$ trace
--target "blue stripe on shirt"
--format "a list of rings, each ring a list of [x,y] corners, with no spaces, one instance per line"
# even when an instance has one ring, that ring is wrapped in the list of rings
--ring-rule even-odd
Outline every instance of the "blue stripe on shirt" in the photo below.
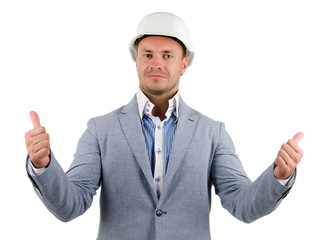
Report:
[[[155,127],[156,127],[152,120],[147,116],[144,113],[142,121],[143,119],[142,130],[145,138],[146,146],[149,160],[151,167],[153,177],[154,176],[155,160],[155,153],[154,149],[155,141]]]
[[[172,114],[169,120],[167,120],[164,124],[164,133],[163,131],[164,137],[164,153],[165,167],[164,180],[165,182],[165,177],[167,170],[169,160],[169,156],[171,152],[172,147],[173,139],[177,126],[176,117]]]
[[[156,126],[153,122],[151,118],[144,114],[143,117],[142,131],[144,135],[145,139],[146,145],[149,161],[151,166],[152,174],[154,177],[155,161],[155,130]],[[174,114],[172,114],[170,118],[166,121],[164,123],[163,135],[164,143],[164,160],[165,164],[164,181],[167,170],[169,160],[169,156],[172,148],[173,139],[177,126],[176,118]]]

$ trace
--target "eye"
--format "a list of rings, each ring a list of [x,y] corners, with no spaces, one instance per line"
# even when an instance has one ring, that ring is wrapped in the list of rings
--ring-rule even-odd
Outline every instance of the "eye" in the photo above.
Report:
[[[147,53],[147,54],[142,55],[146,58],[151,58],[152,56],[152,55]]]
[[[172,55],[167,54],[164,56],[167,60],[168,59],[172,58]]]

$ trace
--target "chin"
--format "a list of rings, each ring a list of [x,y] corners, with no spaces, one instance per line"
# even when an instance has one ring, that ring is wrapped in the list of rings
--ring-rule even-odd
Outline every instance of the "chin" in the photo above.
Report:
[[[155,95],[161,95],[165,93],[165,90],[161,89],[153,88],[148,88],[149,93]]]

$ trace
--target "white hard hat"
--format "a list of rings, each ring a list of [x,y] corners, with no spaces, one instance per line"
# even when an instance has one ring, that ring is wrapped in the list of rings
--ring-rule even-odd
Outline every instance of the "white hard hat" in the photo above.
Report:
[[[185,46],[186,50],[186,55],[188,59],[188,67],[191,63],[194,55],[193,47],[191,43],[190,34],[188,29],[186,25],[182,19],[175,15],[170,13],[162,12],[157,12],[148,15],[141,21],[136,31],[135,36],[130,43],[129,47],[132,56],[134,60],[136,60],[137,46],[136,40],[146,35],[161,36],[171,37],[176,39],[180,41],[181,44]]]

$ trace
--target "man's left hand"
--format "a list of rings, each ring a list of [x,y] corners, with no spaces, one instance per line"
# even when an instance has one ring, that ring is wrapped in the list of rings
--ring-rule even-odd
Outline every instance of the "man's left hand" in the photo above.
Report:
[[[301,160],[303,156],[303,152],[301,148],[300,148],[298,144],[301,139],[303,138],[304,134],[300,132],[293,137],[293,139],[289,139],[287,143],[284,143],[279,151],[276,159],[275,160],[274,176],[279,179],[283,180],[288,178],[292,175],[296,168],[296,167]]]

